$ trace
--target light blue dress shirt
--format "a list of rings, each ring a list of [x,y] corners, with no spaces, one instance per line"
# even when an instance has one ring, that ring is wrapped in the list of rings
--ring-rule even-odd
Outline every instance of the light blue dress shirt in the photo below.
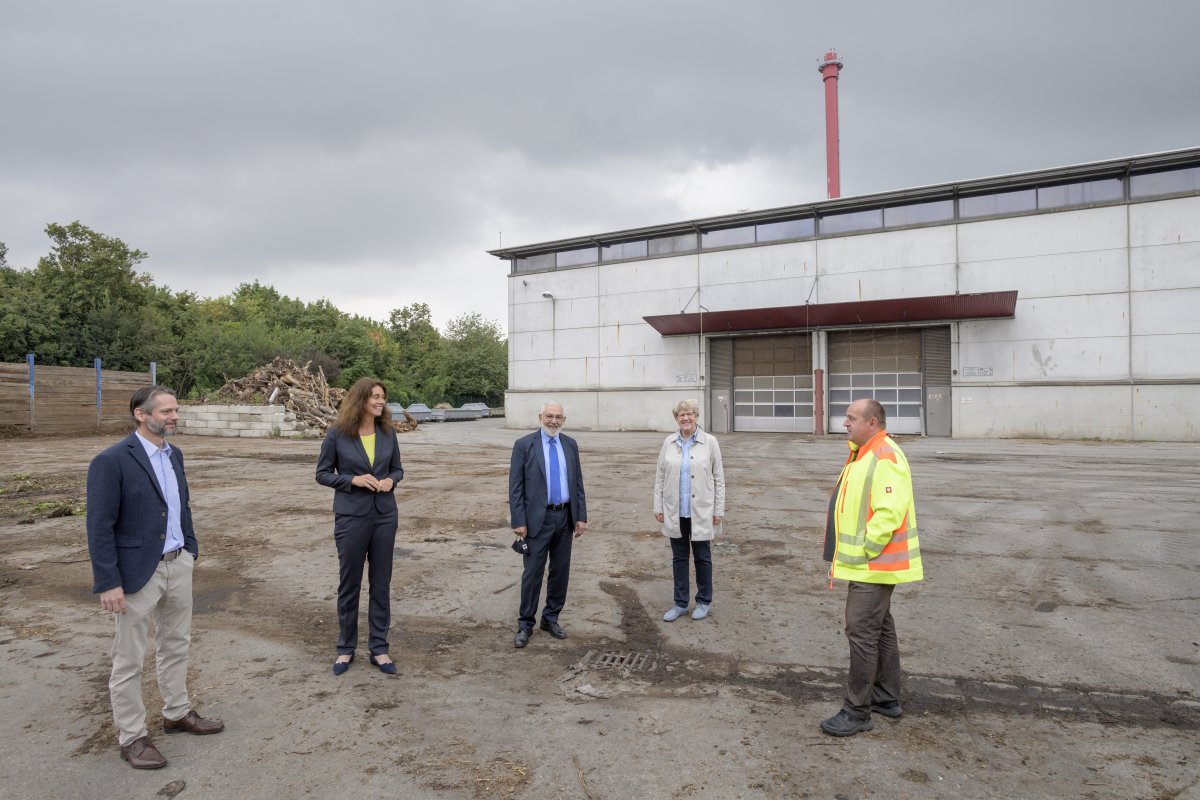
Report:
[[[690,454],[690,449],[696,441],[696,431],[686,441],[681,433],[677,433],[677,443],[681,448],[680,482],[679,491],[679,517],[684,518],[690,518],[691,475]]]
[[[168,516],[167,531],[163,550],[164,554],[184,547],[184,539],[181,527],[181,502],[178,481],[170,458],[171,448],[165,441],[161,449],[137,432],[138,438],[145,449],[159,485],[168,507]]]
[[[560,438],[556,436],[556,451],[558,456],[560,484],[559,488],[561,500],[558,502],[568,502],[570,496],[567,490],[567,475],[565,455],[563,444]],[[554,504],[553,495],[550,485],[550,472],[549,461],[550,455],[549,442],[552,437],[547,436],[544,430],[540,430],[543,450],[543,457],[547,481],[547,505]]]

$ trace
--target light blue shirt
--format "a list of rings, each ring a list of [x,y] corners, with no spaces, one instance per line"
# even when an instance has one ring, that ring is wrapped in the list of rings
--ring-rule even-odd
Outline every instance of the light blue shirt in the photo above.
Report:
[[[684,518],[690,518],[691,475],[690,450],[696,439],[697,430],[685,441],[681,433],[677,433],[676,441],[681,448],[680,482],[679,491],[679,517]]]
[[[560,481],[559,492],[560,502],[567,502],[569,498],[567,487],[567,474],[564,448],[560,437],[556,436],[556,451],[558,456]],[[545,469],[547,481],[547,505],[554,504],[552,489],[550,485],[550,454],[549,443],[551,438],[541,429],[541,436]]]
[[[166,500],[168,509],[167,531],[163,551],[165,553],[180,549],[185,545],[181,527],[181,502],[178,481],[170,458],[171,448],[166,442],[160,448],[142,436],[139,431],[137,436],[144,448],[149,459],[163,496]]]

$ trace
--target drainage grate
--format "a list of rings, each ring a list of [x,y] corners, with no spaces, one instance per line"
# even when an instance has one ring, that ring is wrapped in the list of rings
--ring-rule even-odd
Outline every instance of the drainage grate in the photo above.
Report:
[[[582,668],[597,668],[617,669],[625,672],[644,671],[653,671],[657,665],[657,653],[629,651],[623,652],[598,652],[593,650],[586,654],[581,663]]]

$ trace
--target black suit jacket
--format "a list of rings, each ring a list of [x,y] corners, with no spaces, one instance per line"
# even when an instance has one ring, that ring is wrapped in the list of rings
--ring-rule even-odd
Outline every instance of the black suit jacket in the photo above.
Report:
[[[535,536],[540,532],[546,516],[547,496],[547,478],[540,429],[515,441],[510,463],[509,490],[510,515],[513,529],[525,526],[530,536]],[[567,470],[566,480],[569,497],[571,523],[587,521],[585,494],[577,443],[570,437],[560,433],[558,437],[562,447]]]
[[[370,464],[360,436],[349,437],[331,426],[322,444],[316,468],[316,479],[318,483],[335,489],[333,511],[337,514],[364,516],[372,512],[381,513],[394,512],[396,508],[394,489],[404,476],[395,430],[388,432],[376,423],[374,465]],[[369,473],[378,479],[391,478],[394,483],[392,491],[378,492],[352,485],[353,477]]]
[[[97,455],[88,467],[86,528],[94,581],[93,592],[98,593],[121,587],[126,594],[134,594],[146,585],[160,562],[166,537],[168,507],[143,444],[133,432],[128,437]],[[179,489],[181,525],[185,550],[198,557],[198,545],[193,526],[182,452],[172,444],[170,457]]]

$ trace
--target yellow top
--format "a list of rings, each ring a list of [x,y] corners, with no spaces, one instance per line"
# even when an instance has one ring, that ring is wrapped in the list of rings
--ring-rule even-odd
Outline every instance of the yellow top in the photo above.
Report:
[[[373,434],[360,436],[364,448],[371,466],[374,464],[375,451],[376,433],[371,433]]]

